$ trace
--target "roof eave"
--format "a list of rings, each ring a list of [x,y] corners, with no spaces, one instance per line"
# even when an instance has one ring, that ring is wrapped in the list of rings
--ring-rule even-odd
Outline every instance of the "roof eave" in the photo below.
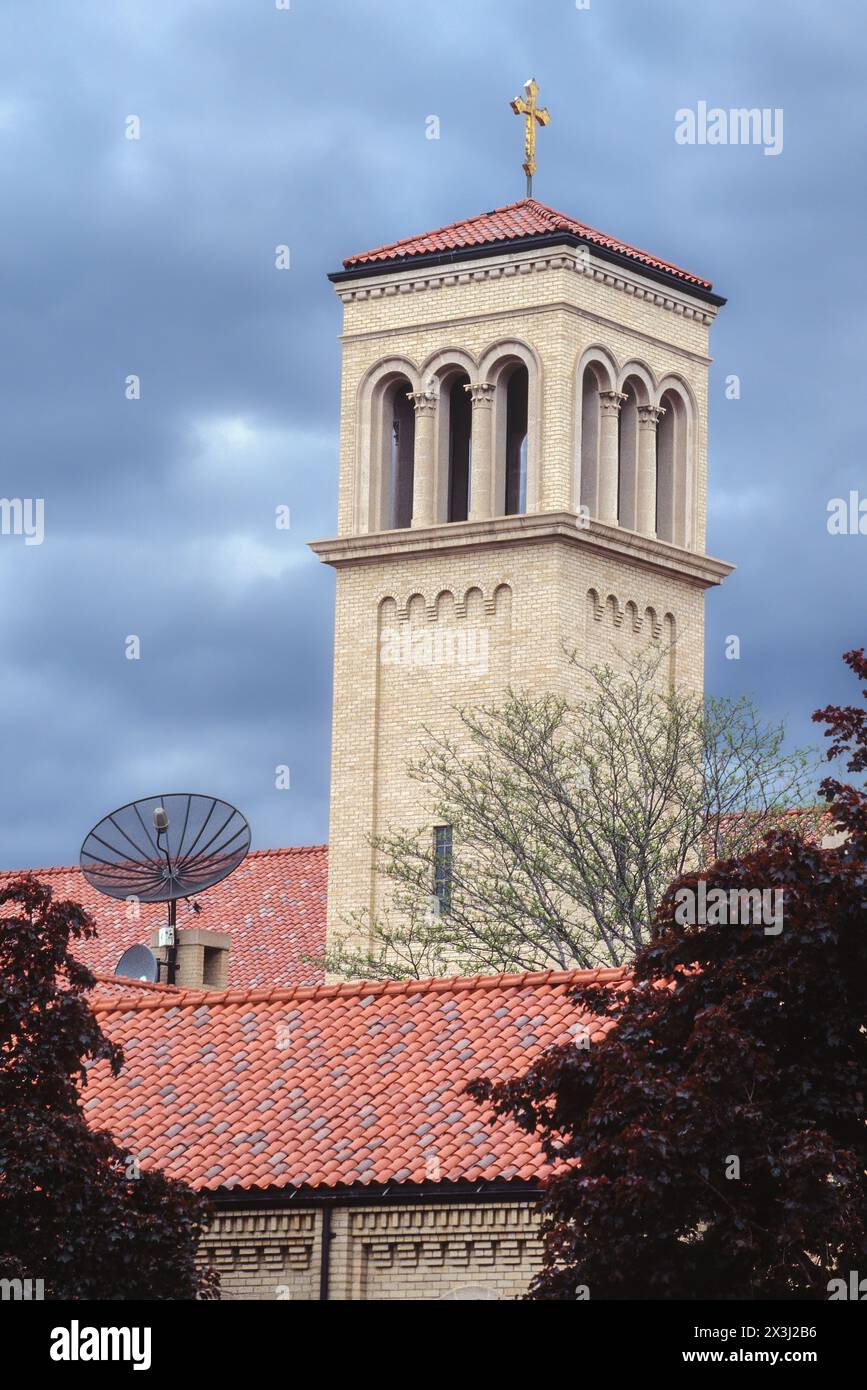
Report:
[[[313,1206],[327,1204],[368,1205],[430,1202],[511,1200],[536,1201],[543,1195],[544,1187],[541,1179],[500,1179],[459,1180],[451,1182],[403,1182],[395,1180],[387,1183],[369,1184],[364,1183],[293,1187],[239,1188],[199,1189],[199,1194],[206,1202],[219,1207],[257,1206],[277,1207],[296,1206]]]
[[[600,245],[590,239],[567,230],[537,235],[506,239],[481,245],[457,248],[449,251],[383,259],[331,273],[327,277],[333,284],[342,284],[355,280],[402,270],[421,270],[506,254],[516,251],[539,250],[565,245],[575,247],[584,246],[600,260],[645,276],[653,281],[695,296],[705,302],[721,308],[727,300],[707,288],[665,270],[648,265],[639,259]]]

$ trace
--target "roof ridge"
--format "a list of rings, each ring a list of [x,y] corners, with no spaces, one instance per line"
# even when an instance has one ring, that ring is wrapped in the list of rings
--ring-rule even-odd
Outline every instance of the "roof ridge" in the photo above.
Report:
[[[114,987],[139,989],[148,992],[169,993],[175,998],[180,991],[177,986],[162,982],[149,981],[121,976],[111,975],[106,972],[94,971],[93,975],[98,984],[107,984]]]
[[[104,996],[94,1000],[92,1005],[94,1013],[128,1012],[130,1007],[144,1009],[185,1006],[192,1003],[198,1007],[269,1002],[276,1003],[362,996],[405,995],[422,992],[439,993],[483,992],[500,988],[517,988],[542,985],[612,983],[626,979],[630,973],[627,966],[590,969],[526,971],[514,974],[482,975],[469,977],[449,976],[380,981],[359,980],[320,984],[312,986],[231,988],[219,991],[173,988],[169,998],[161,990],[157,998],[117,1001]]]

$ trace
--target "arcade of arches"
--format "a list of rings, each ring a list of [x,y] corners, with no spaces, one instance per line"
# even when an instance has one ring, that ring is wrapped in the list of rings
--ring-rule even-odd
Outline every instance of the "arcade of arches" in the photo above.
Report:
[[[388,530],[523,514],[528,506],[530,379],[526,364],[512,360],[501,366],[494,380],[473,382],[463,368],[449,368],[426,390],[416,391],[406,375],[395,374],[379,394],[381,454],[377,529]],[[580,481],[576,501],[589,517],[686,548],[692,543],[688,501],[690,429],[687,402],[679,387],[669,386],[655,398],[642,374],[627,371],[618,390],[601,362],[588,361],[579,376]]]

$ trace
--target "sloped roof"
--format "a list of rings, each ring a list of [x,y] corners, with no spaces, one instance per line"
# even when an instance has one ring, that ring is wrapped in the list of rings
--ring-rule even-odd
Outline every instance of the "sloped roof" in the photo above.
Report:
[[[202,1189],[332,1188],[362,1184],[532,1180],[545,1166],[537,1141],[507,1120],[488,1127],[482,1110],[463,1090],[474,1077],[499,1079],[522,1072],[543,1049],[568,1038],[583,1021],[598,1039],[606,1026],[577,1011],[569,990],[594,980],[623,985],[624,970],[599,970],[489,977],[324,985],[312,989],[201,991],[134,989],[94,997],[93,1006],[103,1030],[124,1048],[125,1065],[119,1078],[112,1078],[105,1063],[91,1064],[83,1099],[89,1124],[105,1128],[146,1167],[154,1165]]]
[[[326,921],[327,845],[253,851],[233,874],[200,896],[201,913],[194,914],[188,901],[178,903],[178,927],[197,927],[230,933],[228,985],[232,987],[315,985],[323,979],[322,970],[303,959],[324,952]],[[123,951],[136,943],[148,944],[153,931],[167,920],[164,904],[141,904],[139,919],[130,918],[127,904],[97,892],[77,867],[36,868],[30,872],[51,887],[56,899],[71,899],[82,905],[95,919],[98,937],[74,943],[73,954],[97,973],[111,976]],[[18,873],[2,871],[0,883]]]
[[[154,983],[127,977],[121,977],[95,972],[99,998],[135,1000],[145,994],[168,995],[176,999],[179,992],[178,987],[164,983]]]
[[[350,256],[344,260],[345,273],[380,266],[385,268],[394,264],[476,248],[481,250],[538,238],[561,235],[568,241],[584,242],[604,252],[631,260],[642,266],[705,292],[711,291],[712,283],[674,264],[597,230],[532,198],[525,199],[431,231],[410,237]]]

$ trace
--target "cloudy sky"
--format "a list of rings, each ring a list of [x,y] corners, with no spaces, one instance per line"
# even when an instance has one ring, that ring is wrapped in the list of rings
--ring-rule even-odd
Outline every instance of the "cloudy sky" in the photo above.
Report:
[[[819,704],[853,695],[838,654],[864,641],[867,537],[827,534],[827,500],[867,486],[864,458],[864,74],[867,40],[861,0],[590,0],[439,0],[435,6],[363,0],[182,0],[4,0],[0,22],[0,169],[2,173],[0,497],[45,500],[45,542],[0,534],[0,864],[74,863],[85,831],[115,804],[166,789],[209,789],[247,812],[258,848],[326,839],[333,579],[303,542],[334,533],[340,306],[325,278],[345,255],[522,197],[521,130],[507,103],[532,72],[555,119],[540,138],[540,199],[709,277],[729,300],[712,333],[710,551],[739,565],[736,575],[707,601],[708,688],[754,694],[768,717],[788,717],[793,741],[816,740],[808,715]],[[677,144],[674,112],[698,105],[783,109],[784,150]],[[724,659],[726,635],[741,636],[741,661]],[[275,789],[274,767],[291,766],[292,790]],[[274,269],[276,245],[291,247],[291,271]],[[291,507],[291,531],[275,529],[274,508]],[[728,375],[741,377],[741,400],[725,399]],[[141,399],[126,400],[125,380],[140,377]],[[441,139],[426,139],[427,116],[439,116]],[[127,660],[127,637],[140,638],[141,659]]]

